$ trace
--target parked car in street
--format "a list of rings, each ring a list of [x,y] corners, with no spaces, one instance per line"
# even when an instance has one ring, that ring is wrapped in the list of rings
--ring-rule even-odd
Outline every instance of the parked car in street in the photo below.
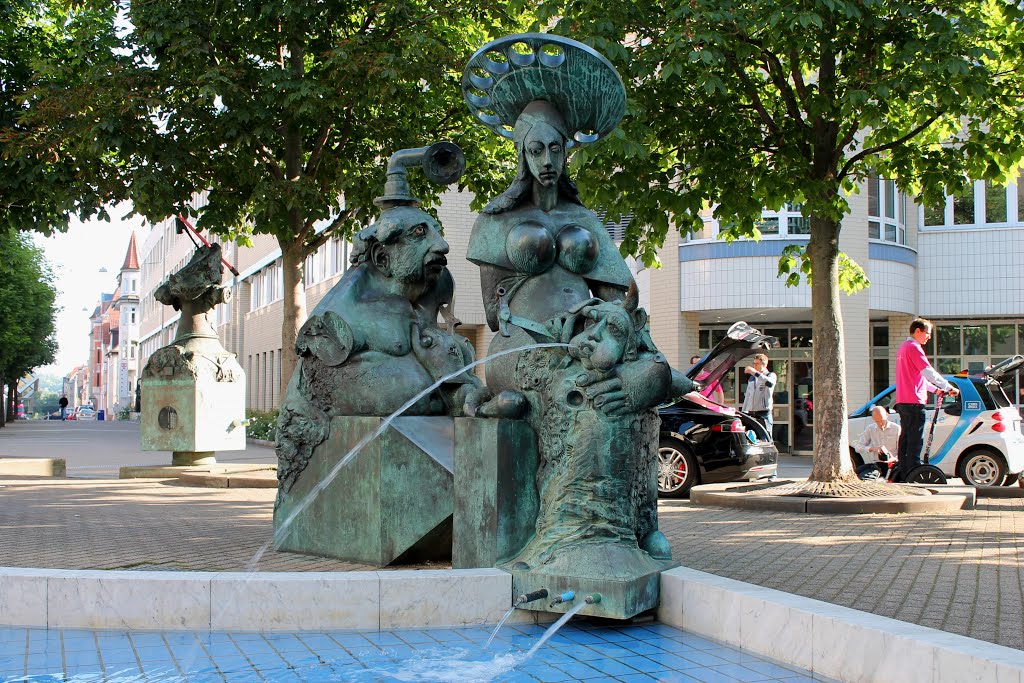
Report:
[[[80,420],[96,420],[96,411],[90,406],[78,406],[75,410],[73,419]]]
[[[959,477],[965,484],[994,486],[1015,484],[1024,468],[1024,435],[1021,431],[1021,415],[1011,403],[1000,384],[1000,380],[1024,368],[1024,357],[1018,355],[999,363],[983,372],[971,374],[966,371],[944,377],[959,389],[959,396],[944,396],[936,425],[929,463],[940,468],[947,477]],[[848,421],[850,439],[856,439],[871,421],[870,411],[877,404],[889,409],[891,421],[899,423],[899,416],[894,411],[895,385],[887,388],[851,414]],[[926,411],[926,435],[934,415],[935,406],[933,398]],[[851,452],[855,465],[863,464],[863,459],[851,447]]]
[[[686,373],[687,377],[699,383],[701,388],[685,395],[659,409],[662,422],[659,444],[658,497],[670,498],[687,497],[695,484],[759,479],[774,476],[778,465],[778,451],[766,429],[757,419],[734,408],[717,403],[709,398],[718,382],[742,359],[777,345],[777,339],[763,334],[743,322],[737,322],[728,331],[722,341]]]

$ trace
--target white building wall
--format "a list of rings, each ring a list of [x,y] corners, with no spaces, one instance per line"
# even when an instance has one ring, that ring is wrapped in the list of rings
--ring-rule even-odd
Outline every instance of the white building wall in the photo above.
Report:
[[[918,293],[920,304],[920,314],[929,317],[975,318],[985,316],[1024,315],[1024,229],[1019,228],[992,228],[925,230],[919,235],[920,251],[918,266]]]
[[[680,268],[680,307],[682,311],[712,311],[720,309],[751,309],[796,308],[811,309],[810,287],[803,283],[796,287],[787,287],[784,280],[778,277],[778,256],[760,256],[721,258],[713,255],[711,258],[682,262]],[[682,254],[701,245],[691,243],[680,248]],[[717,243],[723,247],[739,249],[746,245]]]

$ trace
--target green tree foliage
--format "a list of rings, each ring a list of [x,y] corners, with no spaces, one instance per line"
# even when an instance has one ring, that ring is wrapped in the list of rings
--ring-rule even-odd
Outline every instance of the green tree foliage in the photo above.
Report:
[[[40,249],[32,244],[31,237],[25,234],[0,234],[0,262],[5,267],[0,278],[0,385],[7,384],[12,388],[22,376],[39,366],[54,362],[57,345],[54,337],[57,308],[53,274]],[[7,413],[12,414],[13,404]],[[0,426],[4,422],[0,415]]]
[[[701,227],[700,211],[714,205],[714,214],[728,224],[724,237],[758,237],[757,222],[763,208],[777,209],[786,201],[800,202],[811,223],[810,241],[786,252],[779,269],[791,284],[812,273],[816,432],[814,479],[825,481],[852,477],[847,445],[842,326],[838,305],[839,287],[852,291],[867,285],[862,272],[848,259],[840,277],[839,233],[857,182],[875,172],[894,179],[901,188],[932,200],[972,179],[1002,180],[1020,161],[1024,145],[1021,112],[1024,77],[1021,12],[1017,3],[1006,0],[941,0],[924,4],[893,0],[691,0],[663,3],[627,0],[608,13],[606,3],[589,0],[554,0],[541,11],[541,21],[555,21],[555,31],[581,36],[616,62],[629,89],[630,107],[620,134],[576,157],[591,179],[580,186],[594,204],[636,213],[636,225],[623,246],[652,263],[672,224],[685,231]]]
[[[180,212],[194,193],[207,191],[206,205],[199,209],[198,227],[245,243],[252,233],[273,234],[282,248],[284,282],[283,381],[287,381],[295,362],[294,341],[306,315],[303,260],[333,235],[349,235],[369,223],[376,212],[372,199],[382,194],[386,159],[395,151],[451,138],[467,151],[471,187],[483,197],[495,195],[511,167],[510,152],[470,118],[458,85],[462,68],[474,50],[494,36],[515,29],[519,21],[486,4],[476,7],[452,0],[404,0],[397,2],[335,2],[302,3],[268,0],[246,3],[183,1],[131,3],[127,16],[133,29],[125,38],[137,68],[123,84],[124,111],[147,107],[152,125],[151,133],[130,152],[131,197],[137,210],[153,220]],[[439,192],[415,172],[410,174],[415,193],[430,202]]]
[[[67,229],[71,215],[107,217],[102,205],[125,197],[123,169],[114,152],[139,132],[138,113],[124,111],[126,100],[113,100],[104,83],[119,75],[129,63],[114,51],[119,44],[113,28],[114,3],[103,3],[26,0],[6,0],[0,4],[0,231],[33,230],[46,234]]]

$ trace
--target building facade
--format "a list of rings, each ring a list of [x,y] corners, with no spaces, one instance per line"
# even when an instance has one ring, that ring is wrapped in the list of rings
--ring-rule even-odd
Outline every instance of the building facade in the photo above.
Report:
[[[872,284],[867,290],[851,296],[840,295],[845,337],[848,403],[852,410],[894,382],[896,351],[915,316],[927,317],[937,325],[927,353],[941,372],[976,371],[1016,353],[1024,353],[1024,276],[1019,265],[1024,261],[1024,205],[1019,180],[1004,187],[978,181],[964,196],[948,197],[941,207],[922,207],[898,191],[892,181],[872,177],[850,200],[851,212],[843,222],[840,248],[864,268]],[[732,322],[742,319],[780,338],[780,347],[769,353],[772,370],[779,375],[774,409],[776,439],[782,448],[805,453],[813,447],[813,374],[810,289],[806,284],[790,288],[777,276],[779,256],[787,245],[805,243],[809,238],[809,220],[801,215],[798,206],[787,205],[777,212],[763,212],[760,241],[739,241],[729,245],[717,239],[720,225],[708,217],[703,231],[688,238],[669,239],[660,255],[664,267],[651,275],[653,337],[672,362],[682,364],[693,354],[703,354],[718,341]],[[727,401],[738,406],[745,388],[739,368],[730,375],[725,388]],[[1007,395],[1024,406],[1024,389],[1014,377],[1007,382]]]
[[[1005,187],[975,182],[972,192],[950,198],[940,207],[922,207],[898,191],[892,181],[872,177],[850,200],[851,212],[843,222],[840,248],[864,268],[872,284],[867,290],[841,299],[845,334],[848,402],[852,409],[893,382],[896,352],[914,316],[929,317],[938,326],[928,353],[941,370],[978,369],[1013,354],[1024,353],[1024,277],[1018,265],[1024,261],[1024,194],[1015,182]],[[787,245],[807,242],[810,220],[801,215],[799,206],[786,205],[779,211],[762,213],[760,241],[721,242],[718,222],[709,216],[702,231],[686,238],[671,234],[660,254],[662,268],[648,271],[630,262],[641,290],[641,304],[650,311],[653,339],[675,367],[687,367],[690,356],[707,352],[733,323],[741,319],[780,338],[780,346],[768,355],[779,380],[775,395],[775,436],[782,449],[808,453],[814,439],[813,376],[810,288],[805,284],[790,289],[777,275],[779,256]],[[215,309],[216,326],[226,348],[236,353],[248,377],[247,409],[265,411],[279,407],[284,389],[281,376],[282,278],[280,249],[272,236],[255,235],[249,248],[224,244],[225,258],[239,269],[237,278],[225,272],[224,284],[233,289],[231,300]],[[137,367],[141,367],[152,352],[174,339],[178,313],[154,300],[154,290],[189,259],[195,247],[186,235],[176,233],[173,219],[154,226],[140,250]],[[464,258],[474,218],[468,193],[447,192],[437,212],[450,247],[449,266],[456,281],[455,314],[463,322],[459,329],[483,356],[493,335],[485,324],[477,267]],[[349,244],[333,238],[307,259],[305,270],[307,309],[310,313],[348,268]],[[739,405],[744,388],[739,367],[726,379],[726,402]],[[1017,402],[1024,402],[1024,391],[1015,378],[1006,390]]]

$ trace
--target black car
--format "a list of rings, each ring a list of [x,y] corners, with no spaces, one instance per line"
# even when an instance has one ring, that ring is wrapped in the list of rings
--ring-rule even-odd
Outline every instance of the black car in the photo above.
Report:
[[[777,472],[778,450],[763,425],[752,416],[709,399],[716,386],[736,363],[749,356],[777,345],[778,339],[762,334],[743,322],[738,322],[730,328],[722,341],[685,374],[700,385],[700,390],[689,393],[658,409],[662,420],[659,447],[658,489],[660,497],[675,498],[688,496],[692,485],[772,477]]]

